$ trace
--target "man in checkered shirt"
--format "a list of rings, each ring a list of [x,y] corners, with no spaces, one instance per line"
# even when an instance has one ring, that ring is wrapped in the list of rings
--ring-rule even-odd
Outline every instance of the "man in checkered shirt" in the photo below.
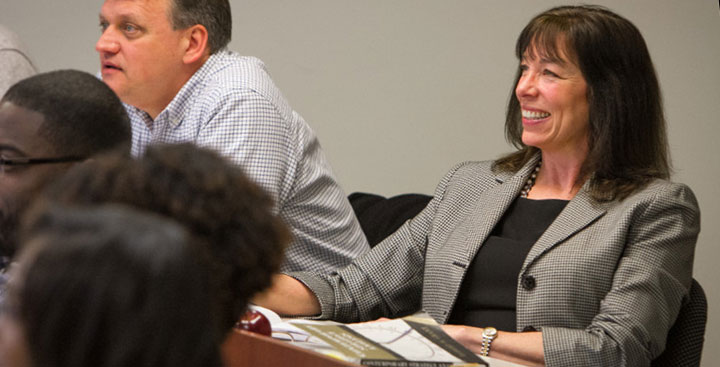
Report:
[[[314,133],[303,119],[288,104],[270,78],[260,60],[235,54],[226,49],[231,33],[231,14],[228,0],[105,0],[100,12],[101,35],[95,47],[100,56],[102,78],[118,95],[126,105],[133,127],[133,155],[141,155],[150,143],[193,142],[216,150],[240,166],[272,196],[279,214],[292,229],[294,240],[286,252],[285,271],[301,270],[328,271],[343,267],[369,247],[345,194],[336,181]]]

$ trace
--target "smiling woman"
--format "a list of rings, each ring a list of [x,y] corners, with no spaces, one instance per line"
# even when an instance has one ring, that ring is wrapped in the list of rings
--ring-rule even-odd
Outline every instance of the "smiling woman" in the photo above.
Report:
[[[570,16],[571,10],[548,12],[533,19],[519,36],[516,46],[516,56],[522,61],[515,80],[515,92],[509,100],[506,123],[507,138],[521,150],[498,161],[497,168],[512,171],[526,163],[540,149],[543,154],[544,165],[548,165],[546,154],[553,152],[533,143],[532,134],[539,129],[521,115],[533,111],[534,104],[550,103],[556,96],[551,94],[560,84],[568,88],[560,98],[575,100],[558,101],[565,106],[559,110],[564,116],[548,117],[542,129],[552,126],[553,135],[562,136],[559,121],[576,121],[578,132],[567,134],[579,147],[588,146],[580,152],[581,161],[572,163],[576,172],[571,183],[566,177],[564,186],[572,184],[575,189],[588,179],[593,197],[599,200],[622,199],[655,178],[669,179],[670,173],[670,161],[660,87],[645,41],[637,28],[630,22],[618,16],[610,16],[602,11],[588,12],[582,16]],[[548,92],[544,94],[528,95],[526,85],[527,61],[532,61],[543,75],[546,83],[537,84],[531,92]],[[542,171],[534,194],[544,195]],[[583,132],[586,119],[588,132]],[[564,143],[568,139],[557,139]]]
[[[522,139],[523,144],[541,149],[545,157],[553,155],[559,158],[566,157],[582,161],[587,154],[588,144],[588,121],[589,109],[587,97],[587,84],[578,66],[566,56],[567,52],[563,50],[559,59],[549,59],[538,50],[527,50],[522,58],[520,78],[515,89],[516,96],[521,105],[523,130]]]
[[[442,179],[426,209],[345,269],[329,274],[293,273],[278,276],[272,289],[256,299],[256,303],[283,314],[312,316],[348,322],[394,317],[423,310],[444,326],[445,331],[474,352],[531,365],[564,366],[646,366],[659,355],[691,284],[694,249],[699,230],[699,209],[693,192],[683,184],[670,182],[665,127],[658,82],[643,38],[630,21],[604,8],[596,6],[567,6],[550,9],[534,17],[522,31],[515,46],[519,63],[506,118],[506,134],[519,150],[495,161],[467,162],[457,165]]]

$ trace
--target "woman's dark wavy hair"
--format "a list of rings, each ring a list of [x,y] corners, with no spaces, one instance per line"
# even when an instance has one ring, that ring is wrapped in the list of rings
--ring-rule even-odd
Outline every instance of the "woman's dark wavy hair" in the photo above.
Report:
[[[196,253],[199,248],[180,225],[162,217],[120,206],[103,206],[92,208],[47,207],[26,222],[23,253],[20,258],[17,278],[10,281],[8,307],[23,329],[33,365],[47,367],[75,367],[82,366],[105,367],[144,366],[173,367],[216,366],[221,365],[220,346],[224,334],[219,334],[213,324],[209,288],[209,269]]]
[[[522,31],[516,43],[516,56],[520,61],[528,52],[531,57],[538,55],[552,59],[561,59],[564,54],[577,64],[588,85],[589,121],[589,153],[581,169],[579,180],[589,178],[592,197],[598,201],[621,200],[656,178],[668,179],[670,175],[670,161],[661,93],[654,67],[644,40],[638,29],[631,22],[603,7],[602,6],[563,6],[550,9],[534,17]],[[494,170],[515,172],[539,152],[537,148],[526,146],[522,141],[521,107],[514,91],[521,74],[518,68],[506,113],[506,138],[519,150],[495,161]]]
[[[213,266],[213,286],[217,302],[218,327],[227,333],[244,311],[252,296],[270,285],[272,275],[279,270],[290,235],[285,224],[272,211],[273,202],[269,195],[245,175],[244,171],[210,150],[188,143],[173,145],[157,145],[149,147],[144,156],[134,160],[117,155],[102,157],[71,169],[64,177],[44,191],[42,201],[67,205],[94,205],[104,203],[124,204],[169,217],[184,226],[205,249],[207,259]]]

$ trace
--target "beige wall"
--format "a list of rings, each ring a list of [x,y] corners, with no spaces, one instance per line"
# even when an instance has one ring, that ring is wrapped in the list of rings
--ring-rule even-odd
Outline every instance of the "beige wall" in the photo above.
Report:
[[[513,44],[520,30],[533,15],[560,2],[529,0],[233,0],[235,29],[231,49],[263,58],[275,80],[295,107],[316,130],[346,192],[366,191],[390,195],[408,192],[431,193],[440,178],[451,165],[462,160],[492,158],[509,149],[502,136],[502,122],[514,67]],[[711,307],[703,366],[720,359],[720,319],[715,311],[720,299],[718,276],[720,225],[720,75],[720,21],[716,0],[603,0],[599,2],[631,19],[645,35],[662,84],[677,179],[693,187],[702,208],[703,226],[697,250],[695,274],[708,292]],[[41,70],[76,68],[94,72],[98,68],[93,46],[98,35],[97,14],[101,0],[0,0],[0,21],[22,36]]]

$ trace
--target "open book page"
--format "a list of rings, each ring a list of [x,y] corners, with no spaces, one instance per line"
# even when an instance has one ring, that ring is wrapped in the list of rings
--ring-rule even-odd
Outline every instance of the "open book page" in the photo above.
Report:
[[[259,311],[264,313],[271,322],[274,338],[291,341],[296,345],[344,360],[371,366],[487,366],[485,362],[444,333],[437,323],[427,315],[415,315],[400,319],[351,324],[344,324],[328,321],[320,321],[297,319],[282,319],[271,311],[260,308]]]

